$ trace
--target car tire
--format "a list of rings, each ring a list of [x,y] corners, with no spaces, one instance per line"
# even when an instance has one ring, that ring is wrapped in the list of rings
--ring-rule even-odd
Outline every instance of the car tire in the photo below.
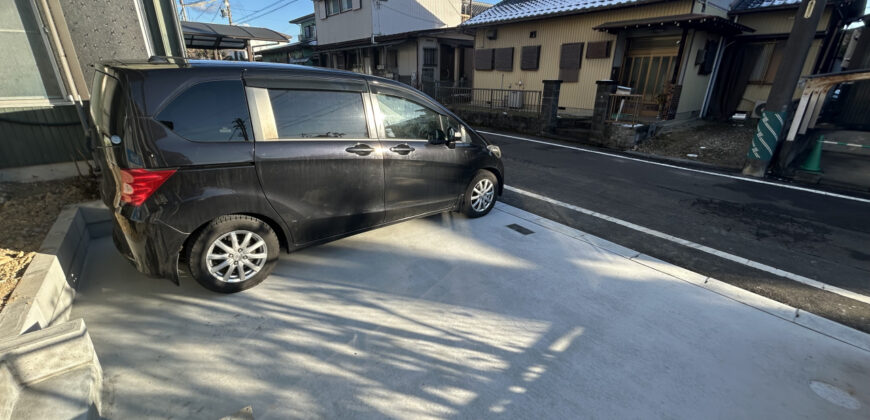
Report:
[[[461,211],[470,218],[482,217],[490,212],[494,206],[497,197],[499,185],[498,180],[492,172],[485,170],[480,170],[469,184],[466,190]]]
[[[189,249],[188,260],[191,275],[205,288],[220,293],[236,293],[256,286],[268,277],[277,262],[280,245],[276,234],[268,224],[254,217],[243,215],[230,215],[217,218],[198,232]]]

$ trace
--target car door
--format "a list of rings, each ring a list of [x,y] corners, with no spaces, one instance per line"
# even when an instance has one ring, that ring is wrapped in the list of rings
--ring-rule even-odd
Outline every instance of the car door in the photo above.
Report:
[[[301,76],[294,74],[286,78],[270,76],[246,76],[246,88],[255,128],[255,163],[262,187],[269,201],[288,226],[295,244],[301,245],[372,227],[384,222],[384,178],[381,148],[374,134],[375,128],[366,82],[361,79]]]
[[[453,207],[464,190],[468,175],[467,155],[464,147],[458,147],[454,144],[432,144],[431,139],[447,131],[446,116],[430,100],[405,88],[372,84],[372,99],[376,112],[380,141],[384,151],[385,200],[386,221],[390,222],[433,212],[448,210]]]

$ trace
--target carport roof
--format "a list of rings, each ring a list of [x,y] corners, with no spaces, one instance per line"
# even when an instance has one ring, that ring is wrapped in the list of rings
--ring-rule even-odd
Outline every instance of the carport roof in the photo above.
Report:
[[[734,35],[746,32],[756,32],[751,28],[718,16],[692,13],[694,14],[686,14],[649,18],[609,22],[596,26],[594,29],[615,34],[623,30],[653,28],[674,27],[703,29],[711,32],[723,34]]]
[[[267,28],[192,22],[183,21],[181,24],[186,46],[192,48],[231,49],[239,49],[244,48],[247,40],[257,40],[279,42],[288,42],[291,37]]]

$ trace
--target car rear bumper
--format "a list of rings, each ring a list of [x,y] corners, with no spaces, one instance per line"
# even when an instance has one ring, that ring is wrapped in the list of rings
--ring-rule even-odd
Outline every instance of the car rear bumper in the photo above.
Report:
[[[187,234],[173,228],[159,221],[138,221],[115,211],[114,216],[113,237],[115,245],[119,252],[132,262],[135,267],[142,273],[150,276],[167,278],[178,282],[178,262]]]

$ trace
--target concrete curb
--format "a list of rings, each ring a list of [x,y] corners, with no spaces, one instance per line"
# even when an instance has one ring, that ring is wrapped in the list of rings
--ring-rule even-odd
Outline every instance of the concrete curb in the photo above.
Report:
[[[91,239],[111,234],[111,215],[102,203],[96,201],[68,207],[61,212],[0,315],[0,419],[15,418],[98,418],[102,377],[102,371],[83,320],[68,321],[70,312],[84,261]]]
[[[0,337],[13,337],[67,321],[87,249],[91,239],[107,235],[111,228],[111,215],[105,209],[103,204],[95,201],[66,208],[61,212],[42,244],[38,253],[34,258],[0,315]]]

